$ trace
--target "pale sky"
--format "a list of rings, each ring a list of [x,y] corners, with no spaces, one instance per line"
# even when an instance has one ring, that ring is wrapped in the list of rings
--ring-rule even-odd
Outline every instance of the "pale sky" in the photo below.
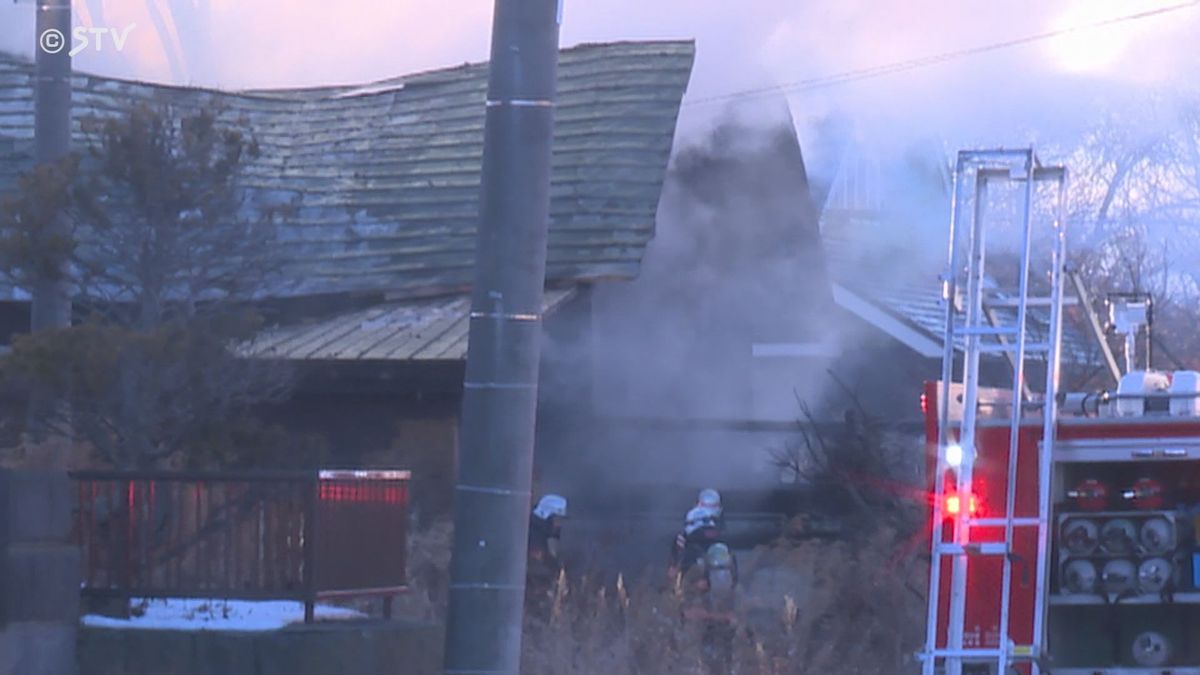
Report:
[[[684,118],[685,127],[720,113],[724,105],[696,104],[704,98],[775,84],[795,82],[1003,42],[1156,8],[1183,4],[1185,0],[891,0],[565,0],[562,45],[623,39],[696,38],[698,57]],[[136,79],[231,88],[360,82],[487,58],[493,0],[361,0],[355,4],[313,0],[74,0],[75,26],[132,27],[124,52],[115,52],[110,41],[75,58],[76,69]],[[936,136],[951,142],[979,140],[1010,144],[1070,132],[1086,125],[1100,107],[1143,97],[1149,92],[1200,83],[1200,52],[1190,44],[1200,32],[1200,6],[1194,5],[1167,14],[1088,30],[1008,49],[951,59],[930,66],[852,83],[793,92],[788,99],[799,128],[831,110],[845,113],[864,129],[907,140]],[[33,0],[0,3],[0,49],[31,55],[33,43]]]

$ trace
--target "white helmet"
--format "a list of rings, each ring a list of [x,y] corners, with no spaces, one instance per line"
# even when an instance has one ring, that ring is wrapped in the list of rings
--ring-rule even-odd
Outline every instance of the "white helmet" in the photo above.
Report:
[[[697,505],[720,511],[722,507],[720,494],[716,489],[706,488],[699,493]]]
[[[685,521],[685,534],[689,535],[698,530],[707,527],[712,527],[716,526],[716,522],[719,512],[711,508],[703,506],[698,506],[691,509],[687,514]]]
[[[548,519],[555,516],[565,518],[567,515],[567,500],[562,496],[555,494],[548,494],[541,497],[534,510],[534,515],[544,520]]]

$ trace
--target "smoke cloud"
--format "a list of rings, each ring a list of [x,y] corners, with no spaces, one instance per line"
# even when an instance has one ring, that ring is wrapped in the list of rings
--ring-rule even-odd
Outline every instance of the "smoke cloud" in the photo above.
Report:
[[[639,278],[628,283],[597,284],[593,289],[589,331],[569,331],[564,339],[552,331],[544,346],[542,414],[549,420],[575,415],[573,423],[543,435],[539,451],[545,477],[555,484],[585,487],[601,478],[605,485],[656,484],[699,488],[711,483],[725,487],[773,484],[779,479],[770,466],[768,448],[781,447],[798,412],[796,396],[818,405],[826,385],[823,359],[763,358],[755,354],[755,345],[807,345],[823,348],[835,329],[830,286],[819,237],[816,210],[808,192],[803,158],[790,119],[782,116],[764,128],[733,119],[723,121],[708,135],[680,143],[669,171],[659,209],[655,239],[649,245]],[[735,427],[749,420],[774,420],[786,424],[772,429]],[[584,374],[590,374],[591,390],[572,389]]]
[[[872,0],[820,3],[771,0],[731,3],[726,0],[607,0],[600,2],[565,1],[562,44],[623,39],[696,38],[698,58],[683,129],[709,129],[726,104],[701,101],[728,93],[859,71],[891,63],[956,52],[1179,4],[1181,0],[1066,0],[1062,2],[947,3],[930,0],[884,3]],[[492,2],[370,2],[342,8],[320,0],[264,0],[252,3],[213,0],[75,0],[76,25],[121,27],[136,24],[125,52],[86,50],[77,57],[78,68],[117,76],[192,85],[237,88],[358,82],[487,58]],[[826,87],[793,89],[789,97],[805,146],[812,138],[812,123],[837,111],[854,117],[860,130],[871,130],[873,143],[904,147],[914,138],[935,136],[951,143],[1017,144],[1079,132],[1099,108],[1136,97],[1141,91],[1186,83],[1200,73],[1200,53],[1190,47],[1191,38],[1200,32],[1200,7],[1191,6],[1166,14],[1071,33],[1002,50],[949,57],[921,68]],[[33,45],[33,2],[0,6],[0,49],[31,55]],[[745,115],[753,115],[763,100],[738,98]]]

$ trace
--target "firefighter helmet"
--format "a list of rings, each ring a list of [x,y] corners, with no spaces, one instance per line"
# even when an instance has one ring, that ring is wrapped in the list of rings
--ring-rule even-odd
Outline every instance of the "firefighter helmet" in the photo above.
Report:
[[[719,513],[722,508],[721,497],[717,490],[711,488],[707,488],[700,491],[698,497],[697,506],[713,509]]]
[[[554,517],[566,518],[567,514],[567,500],[562,496],[555,494],[545,494],[539,501],[534,510],[534,515],[545,520]]]

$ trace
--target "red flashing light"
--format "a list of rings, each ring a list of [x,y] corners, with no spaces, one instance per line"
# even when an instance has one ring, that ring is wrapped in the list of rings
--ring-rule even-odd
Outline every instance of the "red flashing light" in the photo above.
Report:
[[[926,393],[922,393],[920,397],[920,409],[923,416],[928,413],[928,397]]]
[[[951,516],[957,516],[961,509],[961,500],[959,495],[951,493],[945,496],[944,511]],[[968,501],[968,507],[969,515],[977,515],[979,511],[979,503],[977,495],[971,495]]]

